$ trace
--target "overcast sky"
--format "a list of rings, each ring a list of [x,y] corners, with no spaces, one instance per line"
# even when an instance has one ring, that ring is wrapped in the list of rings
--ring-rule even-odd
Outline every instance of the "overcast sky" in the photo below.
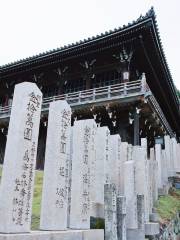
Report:
[[[151,6],[154,6],[156,14],[161,37],[167,59],[173,78],[175,84],[180,90],[180,63],[179,59],[180,51],[180,0],[93,0],[0,0],[0,65],[24,58],[74,42],[118,27],[137,19],[141,14],[143,15],[149,10]]]

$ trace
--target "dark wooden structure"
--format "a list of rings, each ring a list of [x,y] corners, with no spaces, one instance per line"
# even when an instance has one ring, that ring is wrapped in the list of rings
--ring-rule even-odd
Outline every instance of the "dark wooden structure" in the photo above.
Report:
[[[136,145],[140,145],[140,137],[148,137],[148,147],[153,147],[155,137],[167,134],[180,138],[180,118],[179,103],[171,75],[165,58],[154,11],[152,8],[146,15],[127,25],[85,40],[70,45],[9,64],[0,67],[0,143],[1,147],[0,154],[1,161],[3,158],[11,103],[15,84],[25,81],[35,82],[43,92],[44,100],[44,111],[42,111],[38,155],[37,168],[43,168],[44,153],[48,120],[48,102],[58,99],[67,99],[72,105],[73,111],[72,124],[75,119],[94,118],[101,126],[108,125],[112,133],[120,133],[122,140]]]

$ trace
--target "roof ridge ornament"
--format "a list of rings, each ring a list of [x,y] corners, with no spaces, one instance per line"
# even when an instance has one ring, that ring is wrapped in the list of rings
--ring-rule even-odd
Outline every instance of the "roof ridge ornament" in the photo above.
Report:
[[[149,17],[156,17],[154,8],[153,5],[147,13],[146,16]]]

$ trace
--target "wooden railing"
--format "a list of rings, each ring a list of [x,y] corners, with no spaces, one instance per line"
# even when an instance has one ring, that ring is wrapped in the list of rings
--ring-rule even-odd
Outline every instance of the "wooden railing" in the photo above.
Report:
[[[54,101],[61,100],[65,100],[72,106],[76,106],[93,102],[101,102],[101,101],[117,99],[145,94],[148,89],[148,85],[146,83],[145,79],[124,83],[107,86],[93,89],[76,92],[60,95],[49,97],[43,99],[42,110],[42,112],[48,110],[49,108],[49,104]],[[10,115],[11,109],[11,105],[9,105],[4,107],[0,107],[0,119],[2,118],[9,117]]]
[[[49,108],[50,103],[54,101],[61,100],[65,100],[69,103],[71,107],[79,106],[84,104],[88,104],[102,102],[107,101],[116,100],[143,95],[147,98],[153,108],[154,109],[161,120],[166,129],[169,133],[171,135],[173,134],[171,128],[168,123],[158,103],[148,87],[145,77],[144,77],[140,80],[112,85],[76,92],[44,98],[43,100],[42,107],[42,112],[47,112]],[[0,107],[0,119],[6,119],[10,117],[11,109],[11,105],[7,105],[9,106]]]
[[[70,93],[62,95],[50,97],[48,98],[44,98],[43,102],[43,106],[42,109],[48,109],[50,102],[60,100],[66,100],[71,106],[85,104],[85,103],[102,101],[105,100],[119,98],[126,97],[139,94],[144,94],[144,89],[142,85],[142,82],[143,81],[139,80],[137,81],[120,84],[117,84],[93,89],[80,91],[78,92]]]
[[[164,126],[169,135],[172,137],[174,136],[174,134],[167,120],[166,121],[166,117],[164,115],[163,110],[162,112],[161,108],[153,95],[150,95],[148,98],[148,100],[151,105],[153,109],[157,114],[160,119],[161,122]]]

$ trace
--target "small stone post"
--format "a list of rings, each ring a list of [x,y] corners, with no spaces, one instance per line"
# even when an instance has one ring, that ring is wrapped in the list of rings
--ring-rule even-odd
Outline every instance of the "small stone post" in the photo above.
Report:
[[[116,192],[115,185],[113,184],[106,184],[104,185],[105,201],[105,222],[105,240],[117,240],[117,213]]]
[[[126,198],[123,196],[118,196],[117,199],[117,234],[118,240],[126,240]]]

